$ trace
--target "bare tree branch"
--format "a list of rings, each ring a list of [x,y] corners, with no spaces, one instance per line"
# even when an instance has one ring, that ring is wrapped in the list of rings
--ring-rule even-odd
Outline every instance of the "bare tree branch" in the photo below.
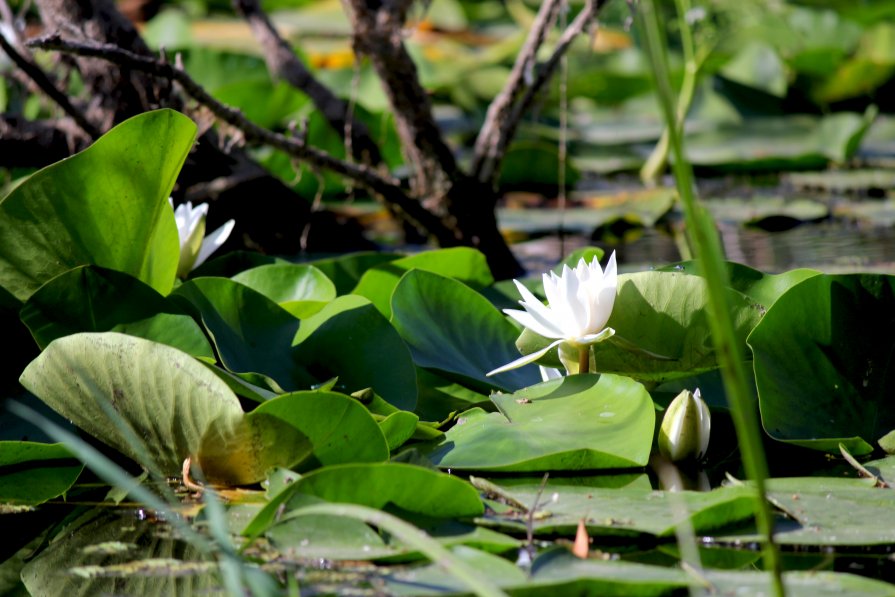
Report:
[[[308,96],[320,112],[339,134],[350,133],[350,146],[355,160],[375,166],[381,163],[381,153],[378,146],[373,140],[366,126],[355,118],[351,118],[349,105],[316,79],[300,60],[290,46],[279,34],[256,0],[233,0],[234,7],[246,20],[262,47],[266,63],[272,76],[281,78]]]
[[[517,57],[509,77],[504,87],[489,106],[484,122],[475,143],[471,175],[482,180],[490,180],[489,176],[482,178],[481,174],[486,162],[494,157],[500,130],[504,128],[513,106],[527,85],[526,79],[533,76],[537,53],[546,38],[549,29],[555,21],[561,0],[545,0],[542,4],[523,47]]]
[[[220,103],[191,78],[184,70],[149,56],[138,55],[111,44],[82,43],[63,39],[57,34],[29,41],[28,46],[61,51],[80,56],[101,58],[126,68],[145,72],[156,77],[175,81],[180,84],[187,94],[206,107],[218,118],[242,132],[247,143],[268,145],[306,162],[313,167],[324,169],[349,178],[396,207],[413,223],[433,236],[440,244],[448,246],[457,244],[457,236],[441,219],[429,212],[418,202],[407,196],[394,179],[384,177],[367,166],[349,163],[308,145],[302,140],[275,133],[250,121],[238,110]]]
[[[575,38],[586,30],[595,20],[605,0],[588,0],[583,8],[562,34],[551,56],[538,68],[533,80],[521,94],[517,91],[514,95],[518,99],[495,112],[493,124],[488,123],[490,130],[487,138],[483,137],[485,131],[478,137],[476,145],[476,164],[473,175],[481,181],[493,183],[496,177],[507,148],[514,135],[523,116],[529,109],[544,86],[554,74],[560,63],[561,59]]]
[[[0,115],[0,153],[3,157],[3,167],[8,168],[14,167],[39,168],[64,159],[91,141],[81,128],[70,119],[60,118],[47,121],[31,121],[21,117],[10,115]]]
[[[37,86],[37,87],[53,101],[92,139],[97,139],[102,133],[90,122],[86,118],[83,113],[72,104],[67,95],[60,91],[41,68],[23,56],[8,42],[4,36],[0,34],[0,48],[5,52],[21,71],[27,75]]]
[[[347,0],[348,12],[353,28],[354,51],[369,58],[380,79],[391,107],[407,161],[414,173],[412,188],[417,196],[427,199],[437,198],[445,193],[461,175],[452,150],[446,143],[435,121],[429,96],[420,83],[415,64],[404,46],[402,37],[405,17],[411,2],[407,0],[373,2],[366,0]]]

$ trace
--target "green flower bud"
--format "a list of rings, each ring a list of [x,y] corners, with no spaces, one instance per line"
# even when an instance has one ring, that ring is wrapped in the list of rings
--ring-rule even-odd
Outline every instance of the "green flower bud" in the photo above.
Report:
[[[709,440],[711,424],[709,408],[701,398],[700,392],[697,388],[694,392],[684,390],[673,400],[666,411],[659,431],[658,446],[662,455],[674,462],[690,459],[699,460],[705,456]]]

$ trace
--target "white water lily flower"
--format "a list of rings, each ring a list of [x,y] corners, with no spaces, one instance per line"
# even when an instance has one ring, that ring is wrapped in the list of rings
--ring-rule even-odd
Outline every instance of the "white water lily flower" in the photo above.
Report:
[[[711,427],[711,420],[709,408],[701,396],[700,390],[696,389],[693,393],[685,389],[671,402],[665,414],[659,431],[658,446],[661,453],[671,461],[676,462],[692,458],[698,460],[705,456],[709,442]]]
[[[205,223],[208,210],[208,203],[203,203],[193,207],[190,201],[178,206],[174,212],[180,243],[180,256],[177,275],[182,278],[186,277],[190,271],[200,265],[227,240],[235,224],[233,218],[206,237],[205,232]],[[173,201],[169,197],[169,202],[173,205]]]
[[[615,251],[608,260],[605,271],[600,268],[599,260],[595,257],[589,264],[582,258],[574,270],[565,265],[560,276],[552,272],[543,275],[543,285],[548,302],[546,306],[518,281],[514,281],[523,299],[519,301],[525,311],[507,309],[503,311],[526,328],[542,336],[556,340],[544,348],[489,372],[489,376],[519,367],[537,360],[554,347],[563,344],[573,349],[589,351],[589,347],[612,336],[616,331],[606,326],[614,305],[617,288],[617,271]]]

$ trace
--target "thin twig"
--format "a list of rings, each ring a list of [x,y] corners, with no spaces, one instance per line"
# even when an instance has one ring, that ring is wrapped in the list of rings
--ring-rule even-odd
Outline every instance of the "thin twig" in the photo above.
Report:
[[[354,118],[351,107],[313,76],[278,32],[257,0],[233,0],[234,7],[248,23],[256,39],[262,47],[266,63],[272,76],[280,78],[307,95],[334,130],[341,134],[347,130],[351,136],[347,141],[350,154],[357,160],[375,166],[381,162],[381,152],[364,123]]]
[[[83,113],[73,105],[67,95],[60,91],[41,68],[24,57],[6,40],[4,36],[0,34],[0,47],[6,53],[19,69],[29,77],[37,86],[43,92],[63,110],[91,139],[97,139],[102,134],[94,125],[87,120]]]
[[[588,28],[594,21],[605,0],[588,0],[584,7],[562,34],[551,56],[538,68],[534,79],[525,89],[518,101],[511,105],[509,112],[495,128],[491,140],[482,148],[485,153],[480,159],[482,164],[475,170],[474,175],[482,182],[493,182],[498,174],[501,162],[508,146],[513,137],[524,114],[528,111],[543,88],[553,75],[574,39]]]
[[[557,16],[560,0],[545,0],[542,4],[526,40],[516,59],[512,70],[503,88],[490,104],[483,125],[477,138],[474,148],[475,155],[472,168],[472,175],[478,178],[486,159],[492,157],[500,131],[504,126],[512,107],[525,89],[527,79],[533,71],[537,52],[543,44],[549,30]]]
[[[63,39],[57,34],[29,41],[28,46],[65,52],[81,56],[100,58],[125,67],[179,83],[186,93],[210,110],[217,118],[242,132],[247,143],[268,145],[306,162],[313,167],[325,169],[355,181],[383,200],[399,209],[410,222],[431,234],[441,245],[448,246],[457,244],[457,237],[447,225],[404,192],[394,179],[386,178],[364,165],[350,164],[316,148],[307,145],[304,140],[288,137],[260,126],[249,120],[238,110],[219,102],[190,77],[184,70],[150,56],[139,55],[112,44],[84,43]]]

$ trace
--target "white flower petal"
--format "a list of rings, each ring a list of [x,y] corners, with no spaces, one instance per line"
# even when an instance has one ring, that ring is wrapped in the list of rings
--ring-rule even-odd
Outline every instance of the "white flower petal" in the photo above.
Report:
[[[524,366],[537,360],[546,354],[551,349],[564,341],[560,339],[552,343],[546,347],[538,351],[521,357],[507,364],[497,368],[487,373],[486,376],[491,376]]]
[[[568,342],[582,346],[589,345],[601,342],[609,338],[615,334],[615,329],[608,327],[595,334],[590,334],[570,340]]]
[[[547,338],[560,338],[564,337],[563,331],[557,327],[549,320],[542,320],[534,313],[530,311],[522,311],[509,309],[505,309],[504,313],[511,317],[524,327],[538,334]]]
[[[207,236],[203,241],[195,261],[192,267],[194,268],[200,265],[213,253],[224,244],[232,231],[235,224],[235,220],[231,219]]]
[[[550,367],[546,367],[539,365],[539,371],[541,375],[542,380],[546,382],[555,379],[563,378],[563,374],[561,370],[556,368]]]
[[[560,328],[556,325],[553,311],[542,303],[537,297],[522,284],[516,280],[513,280],[523,299],[520,303],[523,307],[545,326],[558,331]]]

